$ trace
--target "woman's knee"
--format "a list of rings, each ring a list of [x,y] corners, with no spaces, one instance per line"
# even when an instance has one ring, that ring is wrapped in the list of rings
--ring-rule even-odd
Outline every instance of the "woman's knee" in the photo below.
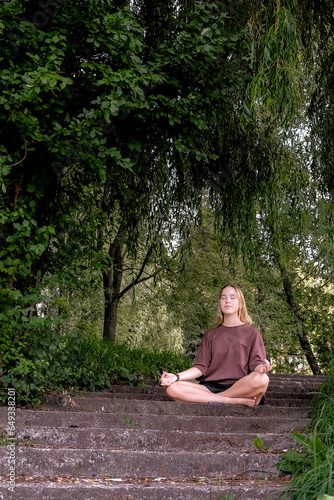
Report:
[[[252,375],[252,384],[254,387],[255,388],[264,388],[265,391],[268,386],[269,382],[269,378],[267,374],[265,373],[254,372],[250,375]]]
[[[178,382],[175,382],[169,386],[166,387],[166,392],[168,396],[172,398],[176,396],[179,393],[178,388]]]

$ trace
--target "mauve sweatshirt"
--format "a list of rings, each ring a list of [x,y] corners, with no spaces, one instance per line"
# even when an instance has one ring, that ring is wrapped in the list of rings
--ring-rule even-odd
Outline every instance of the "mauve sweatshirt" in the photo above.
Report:
[[[262,337],[259,331],[255,328],[246,324],[230,327],[221,325],[215,328],[209,330],[204,334],[195,359],[194,366],[202,372],[205,381],[215,381],[224,384],[231,384],[247,375],[255,369],[257,365],[262,364],[266,357],[264,345]]]

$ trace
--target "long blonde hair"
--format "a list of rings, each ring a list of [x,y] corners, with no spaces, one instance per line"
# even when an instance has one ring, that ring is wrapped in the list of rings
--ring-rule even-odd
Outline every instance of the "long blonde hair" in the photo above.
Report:
[[[244,296],[240,288],[232,284],[228,284],[223,286],[220,292],[219,300],[221,296],[223,290],[229,286],[234,288],[237,296],[239,300],[239,308],[238,315],[241,322],[251,325],[252,321],[251,317],[248,315],[246,306]],[[216,327],[217,326],[222,325],[224,321],[224,316],[221,310],[220,305],[220,300],[219,301],[214,323]]]

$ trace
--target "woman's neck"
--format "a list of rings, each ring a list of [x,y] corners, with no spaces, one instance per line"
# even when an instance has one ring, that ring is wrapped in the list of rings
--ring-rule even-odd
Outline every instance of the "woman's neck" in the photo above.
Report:
[[[232,326],[237,326],[242,325],[244,324],[237,315],[237,317],[229,317],[224,316],[224,319],[222,325],[225,326],[231,327]]]

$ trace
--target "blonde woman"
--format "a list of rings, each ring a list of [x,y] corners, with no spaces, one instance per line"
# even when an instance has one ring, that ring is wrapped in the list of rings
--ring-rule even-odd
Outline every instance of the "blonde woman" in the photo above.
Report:
[[[262,337],[259,331],[251,325],[251,319],[248,315],[244,297],[241,290],[236,285],[227,285],[222,288],[220,296],[216,319],[216,327],[207,331],[204,335],[198,350],[193,367],[177,374],[163,372],[160,381],[161,385],[166,387],[167,394],[175,401],[182,402],[236,404],[250,406],[258,405],[269,384],[269,378],[267,374],[271,368],[269,363],[265,358],[265,350]],[[200,383],[188,382],[200,378]]]

